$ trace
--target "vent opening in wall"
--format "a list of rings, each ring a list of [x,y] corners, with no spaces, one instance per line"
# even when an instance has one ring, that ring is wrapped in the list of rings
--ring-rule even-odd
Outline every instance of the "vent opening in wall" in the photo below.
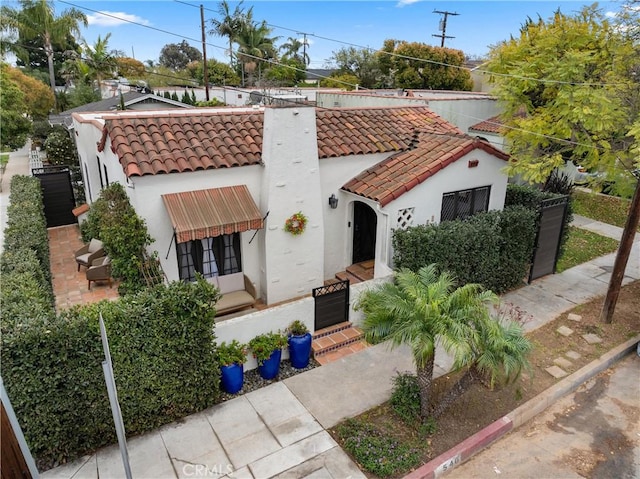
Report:
[[[415,207],[408,208],[402,209],[398,211],[397,220],[397,229],[405,229],[413,225],[414,211]]]

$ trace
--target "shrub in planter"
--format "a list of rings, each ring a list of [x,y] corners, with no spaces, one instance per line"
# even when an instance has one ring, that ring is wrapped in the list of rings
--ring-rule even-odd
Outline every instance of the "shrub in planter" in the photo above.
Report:
[[[312,337],[308,329],[304,323],[298,320],[294,320],[289,326],[288,331],[289,332],[288,339],[290,358],[291,363],[294,368],[301,369],[307,367],[309,363],[312,343]]]
[[[257,360],[259,373],[263,379],[272,379],[276,377],[279,371],[282,350],[288,343],[286,336],[279,332],[270,332],[254,337],[249,343],[249,347]]]
[[[244,376],[243,365],[246,359],[246,345],[240,343],[235,339],[228,344],[224,341],[218,346],[217,351],[218,362],[221,367],[221,384],[223,388],[227,393],[234,394],[242,389]]]

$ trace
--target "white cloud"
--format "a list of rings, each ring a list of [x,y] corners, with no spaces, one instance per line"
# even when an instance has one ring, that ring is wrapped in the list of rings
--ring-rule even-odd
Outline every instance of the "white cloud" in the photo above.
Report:
[[[418,2],[422,0],[399,0],[396,6],[399,7],[404,7],[404,6],[413,4]]]
[[[605,14],[606,17],[609,18],[615,18],[619,15],[617,14],[619,13],[611,11],[607,11]]]
[[[138,23],[144,25],[150,25],[149,21],[135,15],[122,12],[101,11],[95,14],[86,15],[89,25],[113,27],[132,22]]]

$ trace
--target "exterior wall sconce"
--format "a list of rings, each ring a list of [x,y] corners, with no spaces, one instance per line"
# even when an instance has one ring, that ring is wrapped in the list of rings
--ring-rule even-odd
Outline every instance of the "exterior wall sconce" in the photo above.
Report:
[[[334,195],[336,194],[331,194],[331,195],[328,200],[328,204],[329,203],[331,209],[336,209],[338,205],[338,198]]]

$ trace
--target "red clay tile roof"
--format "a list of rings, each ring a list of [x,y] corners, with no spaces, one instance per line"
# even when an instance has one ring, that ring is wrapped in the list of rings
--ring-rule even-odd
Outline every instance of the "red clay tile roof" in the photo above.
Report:
[[[261,164],[263,113],[246,112],[242,113],[190,113],[186,115],[182,114],[159,116],[144,114],[137,116],[106,117],[101,140],[98,144],[98,151],[104,150],[107,137],[111,140],[112,150],[118,157],[127,177],[201,170]]]
[[[160,116],[144,112],[139,115],[106,116],[102,137],[98,145],[98,151],[103,150],[109,137],[112,150],[119,158],[127,177],[261,164],[263,121],[263,112],[197,112],[187,113],[183,111]],[[445,133],[462,133],[454,125],[450,124],[426,107],[398,107],[394,108],[368,108],[320,109],[316,111],[318,138],[318,153],[320,158],[409,150],[417,129]]]
[[[507,161],[510,156],[486,142],[466,135],[440,134],[429,132],[420,132],[419,137],[419,142],[416,148],[408,151],[399,153],[384,160],[363,172],[345,184],[342,189],[376,201],[384,206],[432,176],[439,171],[475,149],[481,149],[503,160]]]
[[[317,110],[318,149],[320,158],[336,157],[351,155],[404,151],[410,148],[417,129],[443,133],[462,133],[459,129],[436,114],[427,107],[404,107],[372,108],[353,108],[321,109]]]
[[[500,133],[503,126],[503,123],[499,116],[496,116],[480,122],[469,127],[470,130],[478,131],[482,132],[498,134]]]

